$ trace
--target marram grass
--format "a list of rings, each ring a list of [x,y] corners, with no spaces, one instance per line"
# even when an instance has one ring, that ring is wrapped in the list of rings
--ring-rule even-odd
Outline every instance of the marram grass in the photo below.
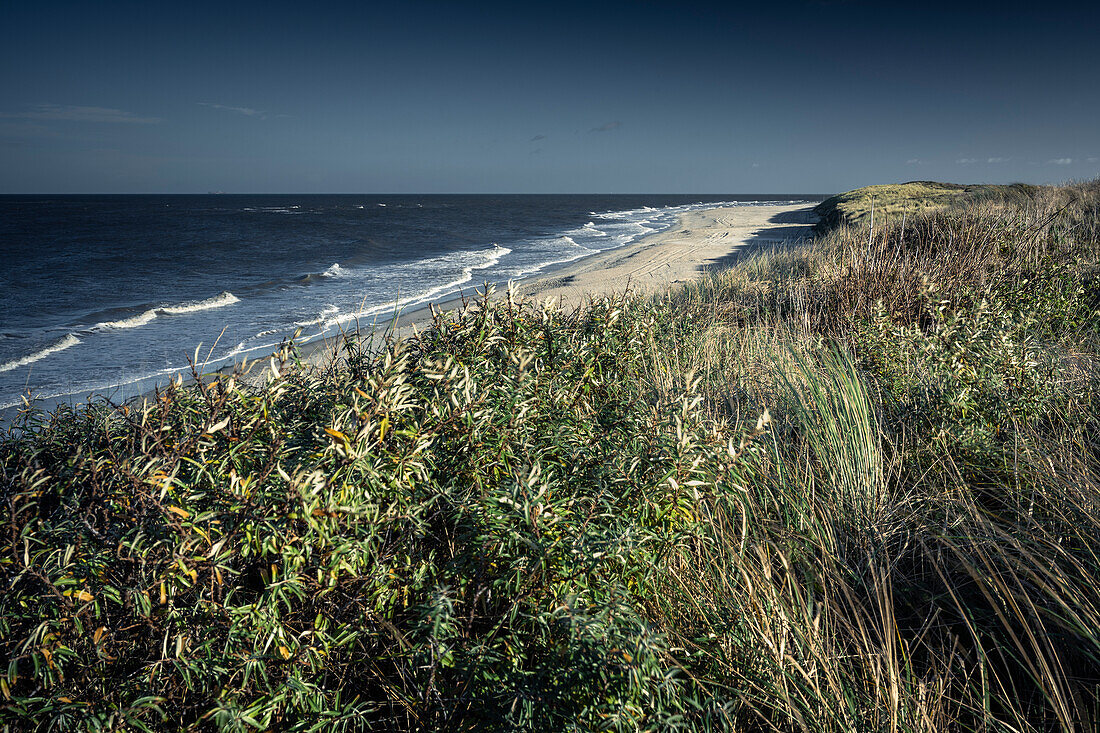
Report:
[[[276,357],[278,378],[259,388],[226,376],[168,388],[146,405],[27,415],[0,445],[0,656],[0,724],[9,730],[466,730],[1088,731],[1100,727],[1100,483],[1097,456],[1099,186],[1084,184],[949,208],[862,230],[843,227],[805,247],[767,252],[654,300],[623,296],[571,311],[480,298],[408,341],[348,342],[335,369],[313,372],[295,365],[292,346]]]

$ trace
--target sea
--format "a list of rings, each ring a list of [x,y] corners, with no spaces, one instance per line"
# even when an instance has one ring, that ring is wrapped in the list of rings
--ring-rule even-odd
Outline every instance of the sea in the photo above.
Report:
[[[48,409],[59,402],[81,403],[94,396],[121,403],[189,372],[194,359],[208,372],[236,361],[267,356],[289,337],[305,343],[352,328],[388,323],[393,314],[467,294],[487,283],[499,285],[540,275],[584,257],[625,245],[674,225],[682,212],[722,205],[741,206],[820,200],[819,196],[760,195],[209,195],[0,195],[0,413],[9,415],[27,400]]]

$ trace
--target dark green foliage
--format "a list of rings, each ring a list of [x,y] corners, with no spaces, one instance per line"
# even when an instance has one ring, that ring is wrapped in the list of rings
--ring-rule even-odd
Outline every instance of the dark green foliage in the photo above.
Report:
[[[699,530],[687,507],[700,490],[723,491],[698,465],[716,466],[717,436],[701,430],[697,399],[662,404],[642,390],[635,372],[654,312],[607,302],[578,315],[473,304],[412,342],[390,344],[376,354],[355,351],[347,370],[325,376],[283,366],[281,378],[256,390],[222,378],[196,389],[169,388],[145,409],[57,416],[36,432],[4,443],[4,538],[0,646],[8,660],[2,720],[90,726],[334,729],[569,728],[664,729],[698,717],[698,687],[682,673],[660,630],[644,618],[662,559]]]

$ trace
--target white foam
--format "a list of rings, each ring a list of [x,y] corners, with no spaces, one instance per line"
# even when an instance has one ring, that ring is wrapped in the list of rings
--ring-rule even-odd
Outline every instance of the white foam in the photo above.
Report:
[[[175,305],[154,307],[132,317],[113,321],[100,322],[91,327],[90,331],[100,331],[106,329],[116,330],[134,328],[148,324],[161,314],[178,315],[227,306],[240,301],[237,297],[228,291],[224,291],[218,295],[205,300],[180,303]]]
[[[581,227],[567,231],[566,235],[573,235],[595,237],[607,237],[608,233],[596,227],[594,222],[590,221]]]
[[[224,291],[218,295],[201,301],[186,302],[176,305],[163,307],[159,309],[163,313],[171,315],[180,315],[205,310],[223,307],[239,302],[239,298],[227,291]]]
[[[138,327],[146,324],[157,318],[158,309],[154,308],[145,311],[142,313],[132,317],[115,321],[102,322],[95,325],[93,329],[109,328],[114,329],[124,329]]]
[[[302,212],[296,210],[300,208],[299,206],[285,207],[279,207],[246,207],[242,209],[242,211],[286,214],[298,214]]]
[[[590,212],[591,216],[601,219],[624,220],[647,215],[659,211],[659,210],[649,207],[643,207],[638,209],[606,212],[600,213]],[[669,207],[662,212],[673,212],[681,210],[685,210],[690,207]]]
[[[504,257],[513,251],[509,248],[494,244],[492,249],[473,253],[463,252],[419,260],[404,266],[410,269],[423,269],[427,266],[440,263],[461,265],[460,274],[452,280],[412,295],[352,313],[346,313],[326,320],[325,328],[335,327],[361,318],[375,315],[414,304],[424,303],[441,294],[445,294],[473,280],[475,272],[489,268],[495,265]],[[472,254],[477,260],[468,264],[462,264],[464,260],[469,260]]]
[[[334,263],[322,273],[322,276],[329,277],[338,277],[346,273],[339,263]]]
[[[233,349],[216,361],[227,361],[244,353],[252,352],[260,350],[268,350],[278,346],[282,343],[280,342],[273,342],[262,344],[255,344],[249,345],[249,342],[255,339],[248,339],[241,342]],[[305,343],[303,341],[298,343]]]
[[[494,244],[494,249],[479,253],[486,258],[482,262],[469,265],[463,267],[459,276],[450,282],[434,287],[420,293],[400,300],[394,304],[386,304],[370,309],[371,314],[381,312],[392,307],[402,307],[410,304],[424,302],[436,296],[453,290],[473,280],[475,271],[486,269],[495,265],[505,256],[513,251],[511,249]]]
[[[569,263],[600,251],[579,244],[567,234],[552,241],[569,248],[563,252],[564,256],[559,258],[541,262],[526,268],[520,269],[512,273],[512,277],[525,277],[540,271],[552,265]]]
[[[327,305],[316,318],[305,321],[295,321],[294,326],[304,328],[310,326],[319,325],[325,323],[328,317],[339,310],[337,306],[333,305]]]
[[[266,337],[279,333],[279,329],[269,329],[261,332],[240,342],[231,350],[216,361],[224,361],[244,353],[277,346],[280,342],[274,342],[262,344],[256,344],[257,341]]]
[[[58,341],[38,351],[24,357],[0,364],[0,372],[6,372],[41,360],[50,355],[66,349],[81,343],[82,342],[71,333]]]

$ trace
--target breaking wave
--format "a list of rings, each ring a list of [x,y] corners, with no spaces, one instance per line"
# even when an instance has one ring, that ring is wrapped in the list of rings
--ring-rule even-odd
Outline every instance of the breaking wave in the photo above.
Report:
[[[82,343],[77,337],[70,333],[58,341],[44,348],[29,355],[0,364],[0,372],[6,372],[41,360],[52,354]]]
[[[162,314],[175,316],[227,306],[239,302],[239,298],[226,290],[218,295],[201,301],[189,301],[172,305],[160,306],[153,307],[131,317],[117,320],[100,322],[91,327],[92,332],[107,329],[114,330],[136,328],[147,324]]]
[[[458,275],[443,283],[405,297],[389,301],[357,312],[343,314],[325,321],[325,327],[333,327],[359,318],[372,316],[393,309],[423,303],[439,295],[448,293],[473,280],[475,272],[493,267],[504,257],[513,251],[509,248],[494,244],[492,249],[475,252],[451,253],[443,256],[427,258],[412,262],[402,266],[406,271],[415,272],[442,267],[460,267]]]

